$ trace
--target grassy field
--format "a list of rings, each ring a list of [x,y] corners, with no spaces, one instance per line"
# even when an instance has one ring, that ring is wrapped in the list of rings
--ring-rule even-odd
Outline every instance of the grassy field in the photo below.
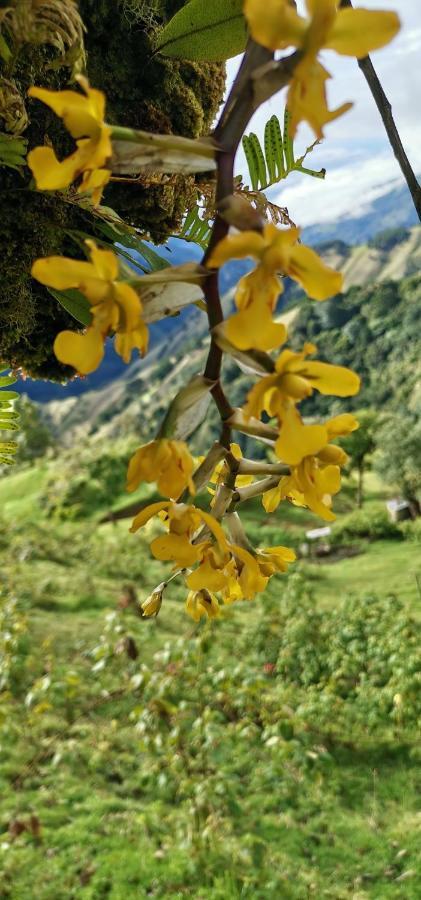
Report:
[[[141,621],[134,608],[120,610],[117,599],[128,581],[141,599],[162,577],[162,567],[148,556],[144,537],[127,535],[127,520],[99,525],[100,509],[84,520],[66,519],[44,507],[45,487],[59,467],[54,460],[3,479],[0,484],[2,578],[16,605],[3,606],[3,629],[10,634],[3,647],[3,690],[0,694],[0,898],[7,900],[91,900],[137,898],[322,898],[411,898],[421,897],[420,710],[419,606],[417,544],[409,540],[358,540],[358,556],[300,561],[291,577],[274,581],[265,598],[229,609],[221,621],[198,627],[184,616],[181,590],[176,587],[157,621]],[[298,544],[315,520],[305,512],[288,508],[273,525],[255,503],[246,512],[247,531],[254,542]],[[369,479],[365,510],[377,511],[385,502],[382,486]],[[353,485],[348,485],[340,502],[340,519],[353,509]],[[124,502],[123,495],[112,497],[115,509]]]

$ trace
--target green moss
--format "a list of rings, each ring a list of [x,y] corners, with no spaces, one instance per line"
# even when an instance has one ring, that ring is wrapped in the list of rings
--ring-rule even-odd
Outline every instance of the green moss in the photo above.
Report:
[[[0,241],[2,248],[0,271],[2,289],[0,299],[0,364],[20,368],[33,377],[49,378],[63,380],[73,373],[73,369],[61,365],[55,357],[52,349],[55,335],[64,328],[75,328],[75,322],[44,288],[31,278],[30,272],[33,261],[39,257],[60,254],[75,255],[75,244],[66,236],[65,229],[72,227],[84,228],[84,215],[77,207],[70,207],[57,195],[50,196],[28,190],[11,188],[2,192],[2,215],[0,219]]]
[[[142,22],[136,22],[122,14],[122,4],[111,3],[107,0],[81,0],[80,5],[83,19],[90,24],[86,40],[88,69],[91,82],[105,91],[107,98],[107,117],[109,121],[145,130],[179,134],[194,138],[210,129],[223,95],[225,72],[223,65],[211,63],[200,64],[188,61],[169,60],[153,52],[153,34],[147,32]],[[131,183],[111,183],[105,193],[105,202],[134,224],[151,234],[154,240],[159,241],[176,229],[186,208],[194,197],[194,180],[181,177],[172,179],[163,186],[154,185],[150,188]],[[171,15],[184,3],[156,4],[163,16],[165,6]]]
[[[91,83],[107,95],[107,121],[163,133],[174,133],[194,137],[210,128],[223,93],[224,71],[221,65],[167,60],[154,54],[151,29],[147,30],[142,9],[154,6],[154,30],[183,5],[183,0],[146,4],[139,0],[80,0],[79,7],[86,26],[87,73]],[[0,190],[2,194],[2,212],[0,230],[3,252],[0,261],[1,296],[0,301],[0,363],[24,370],[33,377],[63,380],[73,371],[57,362],[52,349],[55,335],[64,328],[75,328],[75,323],[44,288],[31,280],[30,271],[34,259],[49,255],[78,255],[66,232],[77,227],[95,236],[95,221],[86,213],[55,195],[41,195],[30,190],[30,172],[20,174],[3,167],[0,171]],[[23,44],[10,67],[0,69],[0,78],[13,81],[13,88],[21,97],[29,117],[29,124],[24,134],[29,148],[50,142],[60,159],[73,150],[74,143],[57,116],[45,104],[27,98],[28,86],[35,84],[57,90],[67,87],[71,78],[70,66],[61,64],[53,47]],[[195,197],[195,180],[179,176],[135,183],[114,182],[105,191],[104,202],[159,243],[179,226],[184,213]]]

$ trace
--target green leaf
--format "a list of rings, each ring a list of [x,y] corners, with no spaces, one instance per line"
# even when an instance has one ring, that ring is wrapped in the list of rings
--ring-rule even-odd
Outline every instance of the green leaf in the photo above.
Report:
[[[0,166],[4,166],[18,170],[26,164],[27,141],[23,138],[18,136],[0,133]]]
[[[0,430],[8,430],[13,431],[18,430],[19,426],[14,422],[12,422],[8,421],[4,422],[0,420]]]
[[[159,431],[158,437],[166,437],[178,440],[184,440],[192,434],[205,418],[210,401],[210,391],[215,384],[201,375],[197,375],[183,388],[179,392],[169,406],[163,422]]]
[[[18,446],[17,442],[13,441],[0,441],[0,453],[8,453],[13,454],[17,452]]]
[[[243,11],[243,0],[189,0],[191,1],[177,12],[160,34],[157,49],[166,56],[196,60],[220,61],[236,56],[244,51],[247,40],[247,30]]]
[[[19,413],[16,412],[11,410],[10,411],[0,410],[0,420],[15,420],[20,418]]]
[[[288,172],[292,170],[294,166],[294,154],[293,141],[290,135],[290,127],[291,115],[286,106],[284,116],[284,135],[283,144],[286,163],[287,170]]]
[[[257,168],[259,182],[262,189],[268,186],[267,172],[264,154],[258,138],[256,134],[252,133],[248,136],[251,143]]]
[[[173,135],[165,135],[116,127],[113,130],[112,137],[113,155],[111,164],[113,173],[125,175],[136,175],[142,172],[151,172],[191,174],[214,171],[216,167],[216,147],[211,139],[205,138],[192,139]]]
[[[89,302],[85,296],[75,289],[70,289],[66,291],[57,291],[48,287],[49,292],[72,317],[78,322],[87,326],[91,325],[92,317],[91,308]]]
[[[283,145],[282,133],[279,120],[277,116],[273,115],[270,120],[266,123],[265,132],[265,150],[270,182],[273,183],[278,180],[284,178],[286,173],[285,169]]]
[[[211,228],[208,221],[200,217],[200,208],[196,205],[189,210],[183,223],[181,231],[176,235],[173,236],[186,241],[198,244],[205,251],[208,245],[211,233]]]
[[[0,388],[14,384],[18,380],[15,376],[11,374],[4,375],[0,374]],[[6,394],[1,393],[1,399],[9,399]],[[6,371],[5,369],[0,371]]]
[[[152,272],[160,271],[168,267],[168,261],[157,253],[143,241],[138,241],[136,248],[137,251],[149,265]]]
[[[15,400],[19,398],[19,393],[14,391],[5,391],[1,390],[0,397],[2,402]],[[0,388],[1,386],[1,378],[0,380]],[[13,379],[14,382],[17,379]]]

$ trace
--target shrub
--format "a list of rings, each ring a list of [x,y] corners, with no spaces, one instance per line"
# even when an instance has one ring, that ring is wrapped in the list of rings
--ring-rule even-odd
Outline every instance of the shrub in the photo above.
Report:
[[[342,516],[340,520],[333,525],[331,539],[333,544],[340,545],[351,542],[356,539],[364,539],[372,541],[377,540],[402,539],[403,535],[401,529],[395,524],[389,520],[386,510],[381,509],[367,510],[356,510],[346,515]]]
[[[405,539],[412,541],[416,543],[421,543],[421,517],[414,520],[401,522],[400,529]]]
[[[267,661],[273,664],[279,687],[279,704],[288,702],[295,711],[294,726],[325,730],[331,736],[342,733],[359,742],[368,733],[376,733],[378,738],[393,734],[393,728],[404,726],[418,727],[421,715],[421,655],[418,624],[407,612],[400,601],[393,595],[381,597],[372,594],[346,597],[333,609],[316,609],[311,594],[300,576],[292,576],[280,602],[274,600],[262,615],[257,632],[257,647]]]

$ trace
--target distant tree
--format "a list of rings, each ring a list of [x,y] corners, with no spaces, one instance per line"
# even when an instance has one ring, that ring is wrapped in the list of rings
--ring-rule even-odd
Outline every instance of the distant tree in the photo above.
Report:
[[[351,471],[356,470],[358,480],[357,487],[357,505],[360,509],[363,504],[363,485],[364,473],[367,467],[368,457],[374,452],[376,445],[376,440],[375,436],[379,421],[379,416],[376,411],[370,409],[357,412],[356,416],[359,422],[359,428],[346,437],[343,441],[343,446],[350,458],[350,465]]]
[[[378,452],[375,458],[375,467],[381,477],[389,484],[398,486],[403,496],[409,503],[413,517],[421,515],[421,419],[409,414],[408,415],[389,416],[380,429],[377,439]]]
[[[38,406],[26,395],[22,395],[19,401],[18,405],[20,417],[17,439],[18,443],[17,462],[22,462],[31,461],[45,455],[48,449],[53,447],[55,443],[53,436],[50,430],[43,420]]]
[[[401,227],[389,228],[384,230],[376,234],[373,238],[368,241],[368,246],[374,248],[385,251],[389,251],[399,244],[407,240],[410,235],[410,230],[400,226]]]

